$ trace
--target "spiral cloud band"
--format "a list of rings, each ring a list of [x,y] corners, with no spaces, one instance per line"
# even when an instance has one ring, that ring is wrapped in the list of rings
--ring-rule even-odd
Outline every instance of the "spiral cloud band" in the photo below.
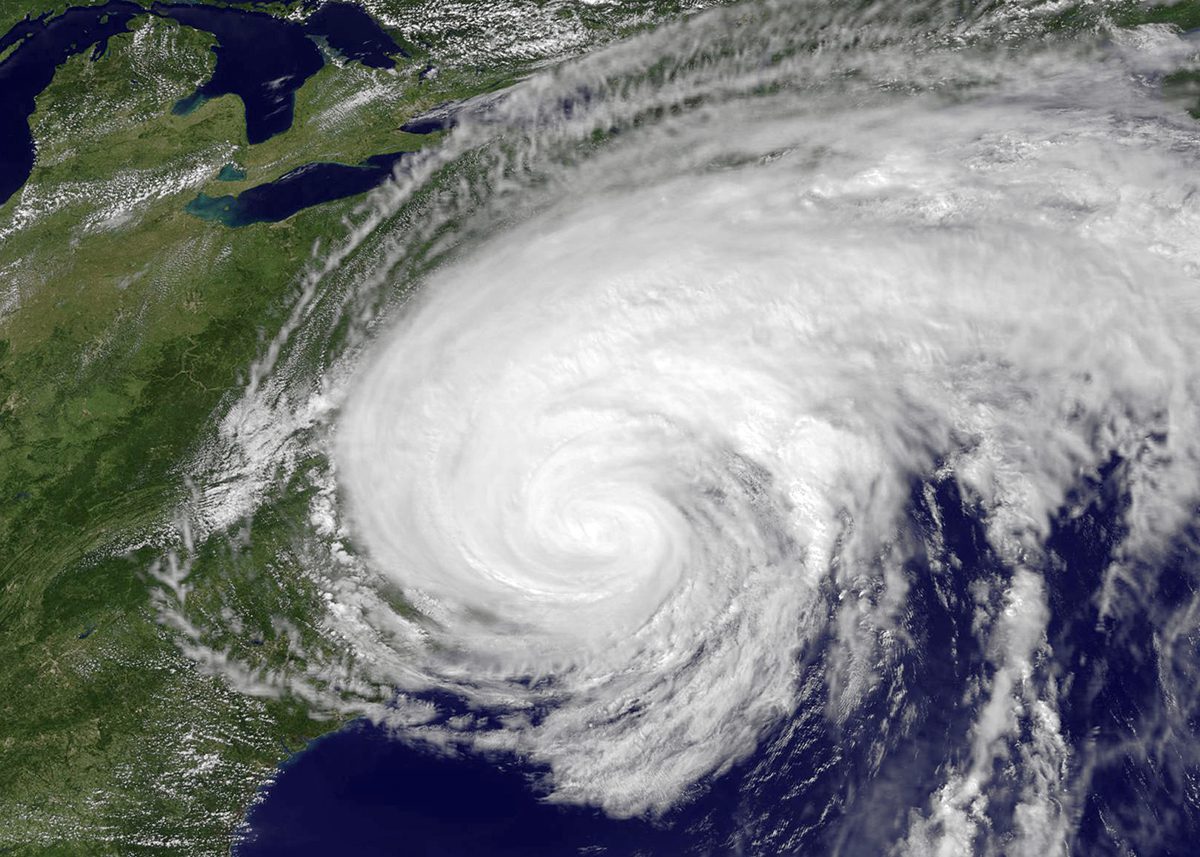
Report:
[[[1199,136],[1187,116],[1146,89],[1190,49],[1175,31],[1149,27],[1110,41],[1002,49],[987,28],[913,37],[864,13],[858,34],[828,49],[795,7],[766,5],[745,21],[726,11],[618,48],[551,78],[531,81],[487,115],[462,121],[442,161],[398,185],[396,210],[483,140],[504,154],[483,166],[492,198],[471,235],[322,387],[334,403],[322,434],[342,508],[336,514],[367,569],[331,588],[332,630],[358,647],[371,678],[413,695],[435,687],[500,715],[490,729],[455,717],[419,729],[476,747],[513,749],[550,768],[552,799],[599,806],[615,817],[665,813],[769,743],[779,747],[805,711],[847,738],[868,702],[916,664],[978,648],[979,664],[952,696],[970,712],[961,747],[917,800],[892,809],[905,819],[890,848],[918,853],[1063,853],[1089,776],[1060,724],[1067,676],[1055,663],[1056,601],[1049,537],[1085,482],[1120,460],[1129,497],[1120,522],[1125,538],[1095,597],[1112,599],[1138,556],[1167,549],[1196,504],[1200,255]],[[954,649],[921,653],[914,622],[918,590],[956,575],[967,618]],[[987,570],[966,570],[945,524],[947,483],[980,521]],[[914,733],[930,711],[896,689],[876,740]],[[362,592],[398,589],[422,619],[403,618]],[[462,224],[464,208],[449,206],[433,219]],[[239,443],[255,436],[244,408]],[[398,238],[388,264],[413,249]]]

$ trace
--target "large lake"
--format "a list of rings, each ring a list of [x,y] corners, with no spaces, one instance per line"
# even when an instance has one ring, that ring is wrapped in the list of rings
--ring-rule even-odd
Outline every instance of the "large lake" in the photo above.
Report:
[[[110,37],[127,32],[134,19],[151,14],[213,34],[216,64],[211,78],[173,106],[174,113],[187,114],[208,99],[235,94],[243,103],[248,143],[260,143],[287,130],[292,126],[295,92],[325,64],[318,42],[348,59],[375,68],[390,68],[402,49],[360,6],[342,2],[327,3],[301,23],[265,13],[223,6],[155,3],[148,9],[125,0],[113,0],[103,5],[71,8],[60,14],[21,21],[0,38],[0,51],[13,47],[11,54],[0,64],[0,205],[27,182],[35,162],[35,147],[29,124],[38,97],[51,83],[56,70],[72,56],[90,50],[94,61],[104,55]],[[398,157],[392,152],[355,165],[319,164],[254,188],[248,199],[234,206],[248,213],[238,219],[249,223],[290,216],[301,199],[311,205],[361,193],[385,181]],[[264,216],[263,212],[288,212],[281,216]]]

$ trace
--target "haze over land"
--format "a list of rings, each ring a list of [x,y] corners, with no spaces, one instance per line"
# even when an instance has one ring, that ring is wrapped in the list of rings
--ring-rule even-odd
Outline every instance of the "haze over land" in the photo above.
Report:
[[[292,31],[307,62],[290,123],[252,143],[244,104],[208,88],[220,35],[159,14],[130,15],[130,30],[66,60],[36,99],[33,171],[0,210],[0,845],[24,853],[226,853],[258,790],[305,741],[363,717],[408,744],[528,765],[552,811],[592,813],[580,836],[640,830],[647,853],[1183,854],[1197,828],[1196,523],[1200,404],[1197,203],[1197,6],[753,3],[705,10],[685,4],[413,4],[373,0],[363,5],[395,46],[370,62],[337,50],[313,28]],[[257,11],[299,24],[311,10],[267,3]],[[294,193],[261,219],[263,194]]]

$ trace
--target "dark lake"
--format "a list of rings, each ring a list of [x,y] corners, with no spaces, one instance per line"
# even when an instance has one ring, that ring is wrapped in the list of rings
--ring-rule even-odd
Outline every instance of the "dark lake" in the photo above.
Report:
[[[209,196],[201,193],[185,207],[189,213],[202,219],[217,221],[229,227],[240,227],[255,223],[281,221],[306,208],[323,203],[364,193],[380,185],[392,176],[394,168],[408,153],[396,152],[371,157],[356,165],[325,162],[306,164],[287,173],[278,179],[248,189],[237,195]]]
[[[126,32],[136,17],[153,14],[214,35],[216,64],[211,78],[172,107],[175,113],[186,114],[209,99],[231,94],[239,97],[244,107],[247,141],[255,145],[292,127],[295,92],[325,64],[315,38],[346,58],[376,68],[388,68],[403,50],[363,9],[353,3],[335,2],[322,5],[303,23],[272,16],[268,13],[226,6],[156,3],[148,9],[124,0],[112,0],[104,5],[75,7],[53,17],[46,15],[19,22],[0,38],[0,51],[15,45],[13,52],[0,64],[0,205],[27,182],[36,156],[29,124],[37,96],[50,85],[56,69],[72,56],[90,50],[94,61],[104,54],[109,37]]]
[[[151,8],[153,12],[190,27],[211,33],[218,41],[213,47],[216,64],[211,78],[199,87],[195,94],[178,102],[174,108],[177,113],[187,113],[206,100],[229,94],[237,95],[244,104],[247,139],[250,144],[262,142],[290,128],[293,116],[294,93],[325,64],[320,52],[299,23],[274,17],[266,13],[228,7],[155,3]]]
[[[34,144],[28,122],[36,107],[35,97],[51,83],[57,67],[76,54],[92,49],[94,59],[104,54],[109,37],[127,31],[129,22],[146,11],[134,3],[114,0],[101,6],[74,8],[52,18],[45,16],[20,22],[0,38],[0,52],[15,44],[16,48],[0,65],[0,204],[13,195],[27,180],[34,163]]]
[[[323,38],[330,47],[348,59],[356,61],[370,67],[385,69],[394,66],[394,55],[408,55],[366,11],[353,3],[339,2],[330,2],[323,5],[304,22],[305,31],[311,36]]]

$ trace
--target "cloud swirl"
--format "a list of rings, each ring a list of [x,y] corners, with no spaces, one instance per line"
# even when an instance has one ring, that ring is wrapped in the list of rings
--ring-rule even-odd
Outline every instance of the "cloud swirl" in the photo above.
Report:
[[[432,688],[469,701],[476,714],[430,720],[401,732],[519,751],[551,767],[553,799],[598,805],[615,816],[665,812],[750,754],[814,704],[833,730],[892,677],[910,640],[904,619],[915,557],[939,556],[937,520],[923,537],[911,532],[913,485],[949,479],[977,513],[1000,571],[972,582],[972,629],[988,666],[960,695],[977,700],[966,746],[893,846],[914,853],[1056,853],[1066,849],[1079,777],[1059,723],[1044,540],[1078,483],[1116,457],[1128,465],[1127,551],[1159,548],[1187,522],[1197,495],[1198,349],[1197,132],[1176,106],[1151,97],[1154,80],[1190,50],[1179,34],[1151,27],[1107,41],[1022,42],[1003,13],[917,29],[886,3],[850,13],[771,4],[708,14],[529,81],[486,110],[463,118],[443,150],[399,179],[366,230],[373,274],[356,273],[331,315],[304,306],[287,335],[358,314],[370,334],[310,388],[304,439],[328,454],[339,506],[324,529],[356,544],[361,565],[330,588],[331,629],[358,650],[367,676],[414,698]],[[297,399],[294,376],[272,365],[234,416],[243,448],[262,443]],[[1004,841],[987,839],[996,765],[1016,758],[1011,831]],[[405,264],[441,243],[417,293],[395,300]],[[414,620],[363,594],[398,589],[422,616]],[[803,676],[815,658],[824,671],[819,694]],[[896,702],[896,730],[923,715]],[[334,300],[318,278],[311,306]]]

